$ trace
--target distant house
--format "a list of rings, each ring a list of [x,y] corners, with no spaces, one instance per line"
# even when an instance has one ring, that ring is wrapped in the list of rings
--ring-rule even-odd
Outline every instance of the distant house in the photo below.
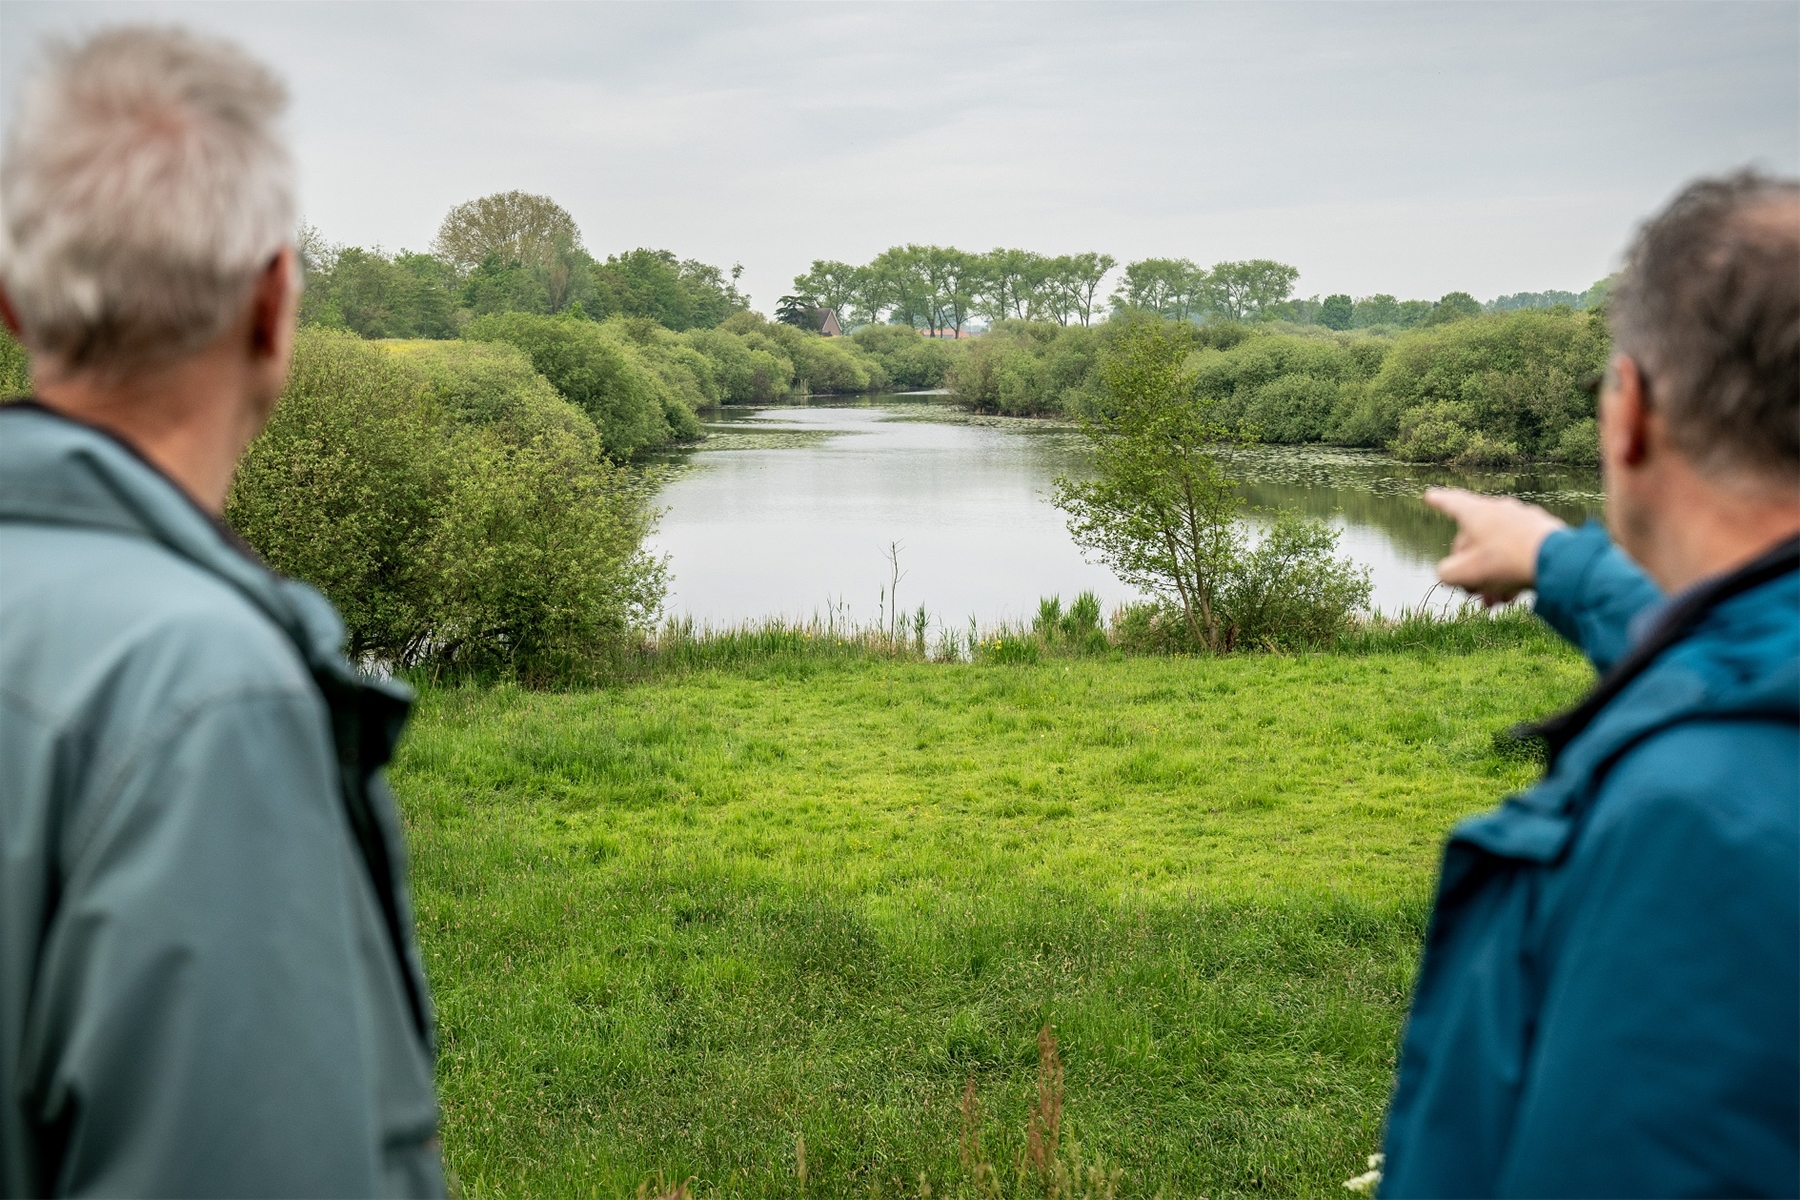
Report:
[[[834,310],[827,308],[818,310],[820,314],[819,331],[824,337],[835,337],[843,335],[843,329]]]

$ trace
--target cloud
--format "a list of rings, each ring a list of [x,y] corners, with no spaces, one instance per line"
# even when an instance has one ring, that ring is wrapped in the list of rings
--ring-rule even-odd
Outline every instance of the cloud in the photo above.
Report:
[[[861,260],[898,241],[1106,250],[1116,256],[1279,257],[1301,267],[1303,292],[1426,296],[1582,287],[1611,267],[1632,226],[1685,178],[1754,160],[1790,174],[1800,167],[1800,8],[1768,4],[1151,5],[93,4],[10,3],[0,8],[0,79],[18,81],[40,33],[127,19],[176,20],[239,37],[290,77],[307,215],[338,241],[421,247],[452,203],[512,186],[550,193],[571,209],[598,255],[649,244],[722,264],[743,262],[752,296],[766,309],[813,257]]]

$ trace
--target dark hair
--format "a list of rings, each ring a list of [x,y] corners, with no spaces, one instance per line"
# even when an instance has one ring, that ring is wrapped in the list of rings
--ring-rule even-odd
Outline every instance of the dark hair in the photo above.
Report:
[[[1664,415],[1676,444],[1698,469],[1709,474],[1752,475],[1785,484],[1800,480],[1800,183],[1747,170],[1726,178],[1696,180],[1638,232],[1621,278],[1607,305],[1617,347],[1638,362],[1648,381],[1650,404]]]

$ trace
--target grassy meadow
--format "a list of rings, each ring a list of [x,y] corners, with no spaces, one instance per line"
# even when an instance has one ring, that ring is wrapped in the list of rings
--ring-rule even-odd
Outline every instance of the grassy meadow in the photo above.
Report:
[[[557,693],[502,687],[427,688],[393,775],[411,837],[420,936],[439,1008],[445,1151],[464,1195],[636,1196],[645,1181],[691,1182],[696,1196],[954,1196],[1047,1194],[1024,1161],[1060,1161],[1075,1179],[1058,1194],[1139,1196],[1336,1195],[1375,1148],[1441,838],[1452,822],[1529,780],[1536,764],[1496,750],[1495,730],[1570,702],[1589,681],[1585,664],[1549,637],[1528,630],[1487,649],[1373,644],[1358,652],[1206,658],[1060,658],[1006,665],[778,655],[666,672],[606,689]],[[1059,1046],[1047,1072],[1038,1034],[1048,1024]]]

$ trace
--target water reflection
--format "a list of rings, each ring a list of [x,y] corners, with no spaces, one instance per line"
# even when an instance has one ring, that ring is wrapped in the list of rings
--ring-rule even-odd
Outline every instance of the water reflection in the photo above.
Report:
[[[872,620],[890,577],[884,551],[900,542],[900,604],[909,611],[923,603],[936,620],[961,625],[972,615],[984,624],[1029,616],[1039,596],[1093,589],[1109,607],[1135,594],[1103,568],[1084,561],[1047,494],[1052,477],[1085,466],[1078,439],[1066,429],[1042,423],[969,417],[932,396],[899,395],[797,407],[728,410],[707,425],[712,437],[703,449],[670,456],[680,469],[660,498],[666,510],[652,547],[670,557],[673,579],[667,611],[719,624],[778,614],[799,617],[841,606],[858,620]],[[1317,447],[1257,447],[1227,455],[1227,464],[1256,508],[1292,507],[1340,524],[1342,551],[1371,567],[1375,606],[1389,612],[1424,600],[1433,582],[1432,564],[1448,549],[1454,527],[1416,498],[1425,487],[1438,482],[1527,496],[1573,521],[1601,511],[1597,472],[1565,469],[1472,472],[1400,464],[1378,454]]]

